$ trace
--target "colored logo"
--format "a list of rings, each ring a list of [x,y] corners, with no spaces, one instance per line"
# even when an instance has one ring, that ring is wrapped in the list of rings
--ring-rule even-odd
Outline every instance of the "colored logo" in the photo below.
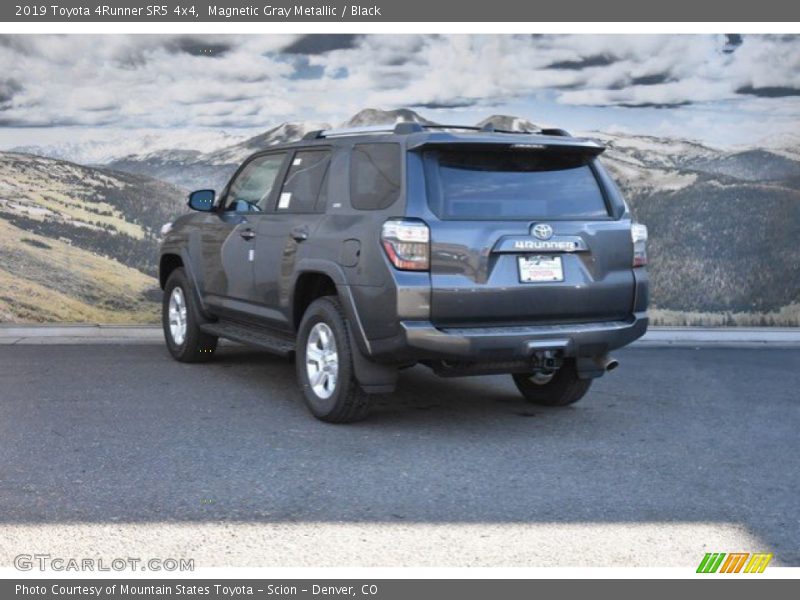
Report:
[[[696,570],[697,573],[763,573],[773,557],[773,553],[706,553]]]

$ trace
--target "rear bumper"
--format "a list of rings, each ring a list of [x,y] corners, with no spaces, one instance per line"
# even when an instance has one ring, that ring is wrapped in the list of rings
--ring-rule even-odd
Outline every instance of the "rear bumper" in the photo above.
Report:
[[[564,356],[577,358],[599,356],[628,344],[645,334],[648,324],[647,312],[634,313],[628,320],[586,323],[518,326],[459,328],[438,328],[426,321],[400,321],[401,334],[391,338],[370,341],[371,356],[375,359],[383,361],[454,360],[476,362],[516,361],[529,359],[535,351],[551,349],[560,350]]]

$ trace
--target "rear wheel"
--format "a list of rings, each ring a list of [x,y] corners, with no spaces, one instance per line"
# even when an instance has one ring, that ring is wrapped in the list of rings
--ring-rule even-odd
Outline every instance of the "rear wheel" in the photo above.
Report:
[[[199,327],[200,318],[190,283],[183,269],[178,267],[170,275],[165,286],[162,307],[162,324],[167,347],[171,355],[177,360],[183,362],[203,362],[208,360],[213,356],[218,342],[218,338],[202,332]]]
[[[557,370],[550,374],[513,374],[513,379],[518,389],[526,400],[534,404],[545,406],[564,406],[572,404],[581,399],[587,392],[591,385],[591,379],[579,379],[574,361],[568,360]]]
[[[367,414],[369,407],[369,395],[364,392],[354,374],[352,351],[345,318],[339,300],[331,295],[313,301],[304,314],[298,333],[296,367],[298,382],[303,392],[305,403],[314,416],[323,421],[334,423],[348,423],[363,419]]]

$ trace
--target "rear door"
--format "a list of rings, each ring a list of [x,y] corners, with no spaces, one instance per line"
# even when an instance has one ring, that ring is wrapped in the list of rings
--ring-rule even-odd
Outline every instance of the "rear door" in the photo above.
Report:
[[[631,313],[634,293],[630,220],[613,218],[614,211],[599,181],[594,155],[583,151],[563,149],[514,149],[477,146],[427,149],[424,158],[429,206],[438,218],[431,223],[431,320],[441,326],[464,326],[580,322],[624,319]]]
[[[329,147],[317,146],[312,148],[300,149],[294,152],[287,167],[285,178],[277,191],[274,210],[264,216],[258,224],[255,250],[256,254],[254,276],[256,297],[263,308],[262,314],[274,321],[274,325],[291,329],[289,322],[292,278],[295,274],[295,263],[303,256],[325,256],[324,252],[319,249],[315,233],[324,215],[328,197],[328,173],[331,160],[331,151]]]

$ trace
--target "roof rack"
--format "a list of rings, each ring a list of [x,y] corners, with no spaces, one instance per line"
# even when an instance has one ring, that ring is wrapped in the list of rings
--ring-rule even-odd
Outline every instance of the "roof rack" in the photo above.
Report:
[[[570,133],[566,130],[559,128],[544,128],[537,132],[541,135],[554,136],[568,137],[572,137]]]
[[[312,140],[325,138],[340,137],[369,134],[387,134],[404,135],[422,132],[429,129],[448,130],[459,130],[492,133],[515,134],[533,134],[570,137],[570,135],[566,130],[554,128],[548,128],[537,131],[497,129],[490,123],[480,127],[476,126],[429,124],[422,124],[415,122],[400,122],[394,125],[384,125],[366,126],[310,131],[302,139],[307,140]]]
[[[413,130],[406,131],[408,125],[417,125],[416,123],[402,122],[395,125],[385,125],[363,126],[322,130],[310,131],[302,138],[306,140],[335,137],[342,137],[354,135],[391,133],[406,134],[423,130],[414,128]]]

